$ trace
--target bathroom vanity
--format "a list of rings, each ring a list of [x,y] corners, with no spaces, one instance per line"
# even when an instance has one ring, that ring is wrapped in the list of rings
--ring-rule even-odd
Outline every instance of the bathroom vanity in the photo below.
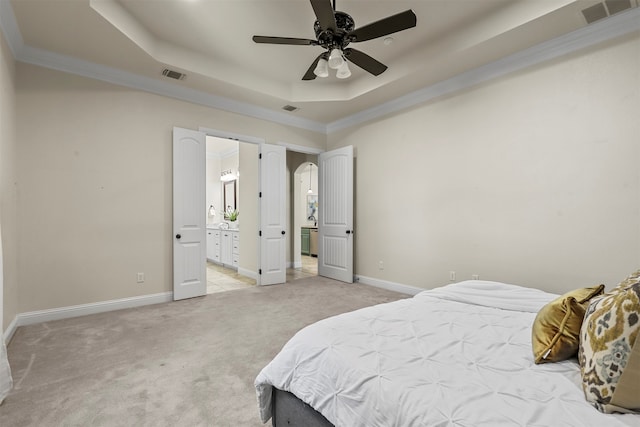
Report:
[[[233,268],[237,270],[239,266],[239,229],[222,229],[217,225],[207,225],[207,242],[207,259],[215,263],[228,267]]]
[[[302,255],[315,256],[317,257],[317,251],[318,231],[317,227],[312,227],[302,226],[301,229],[301,251]]]

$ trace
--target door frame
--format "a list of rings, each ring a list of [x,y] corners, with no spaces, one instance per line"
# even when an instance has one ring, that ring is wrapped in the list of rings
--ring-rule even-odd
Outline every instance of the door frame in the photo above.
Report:
[[[217,129],[200,126],[196,130],[208,136],[234,140],[241,142],[259,145],[267,143],[266,138],[262,138],[235,132],[230,132]],[[276,141],[274,145],[284,146],[287,151],[299,152],[297,153],[318,155],[326,151],[322,149],[283,142],[281,141]],[[261,263],[260,250],[256,255],[256,260],[255,271],[257,284],[260,284],[260,276],[258,273]],[[256,237],[258,248],[260,244],[258,233],[256,232]],[[260,223],[260,212],[258,212],[258,223]],[[205,212],[207,206],[203,206],[203,212]],[[300,239],[299,231],[296,238]],[[295,238],[291,232],[290,238]],[[318,258],[320,259],[321,254],[318,254]],[[286,200],[282,202],[286,204]],[[320,199],[318,203],[322,203]],[[291,210],[289,206],[287,210]]]
[[[216,129],[199,126],[198,131],[203,133],[207,136],[233,140],[242,143],[246,143],[253,144],[258,146],[267,142],[264,138],[232,132],[224,131]],[[252,275],[244,274],[248,277],[255,278],[258,285],[260,282],[259,270],[261,261],[259,251],[256,255],[256,264],[253,271],[251,271]],[[258,248],[260,243],[258,233],[256,229],[255,237]],[[258,212],[258,224],[260,221],[260,212]],[[206,206],[203,206],[203,213],[206,208]],[[242,250],[240,256],[242,259]]]
[[[303,154],[318,155],[325,152],[326,150],[317,148],[298,145],[279,141],[275,145],[280,145],[285,147],[287,151],[289,151]],[[293,232],[289,234],[291,239],[297,239],[299,242],[301,238],[301,231],[299,227],[295,227],[295,219],[293,222]],[[297,192],[295,192],[296,184],[290,179],[290,188],[288,188],[288,192],[293,192],[294,196],[293,204],[295,204],[297,200],[294,198],[298,197]],[[298,268],[295,264],[295,254],[292,252],[291,263],[293,268]],[[296,171],[289,171],[291,177],[295,178]],[[296,247],[294,242],[290,246],[292,250]],[[295,215],[295,208],[290,214]],[[317,166],[317,160],[314,164]],[[322,203],[319,199],[318,203]],[[317,257],[321,257],[319,253]]]

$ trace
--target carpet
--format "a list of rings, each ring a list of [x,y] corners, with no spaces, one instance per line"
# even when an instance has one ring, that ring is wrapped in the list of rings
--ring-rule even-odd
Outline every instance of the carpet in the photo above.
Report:
[[[347,284],[320,277],[312,277],[280,285],[229,291],[192,299],[19,327],[7,349],[14,380],[14,388],[0,408],[0,426],[260,426],[253,381],[259,372],[298,330],[320,319],[372,305],[409,297],[403,294],[358,284]]]

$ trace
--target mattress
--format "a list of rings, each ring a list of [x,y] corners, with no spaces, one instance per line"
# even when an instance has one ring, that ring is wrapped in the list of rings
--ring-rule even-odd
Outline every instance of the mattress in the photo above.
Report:
[[[374,306],[329,318],[304,328],[295,335],[259,374],[255,382],[261,419],[264,423],[270,419],[273,387],[290,392],[319,412],[335,426],[586,426],[640,426],[640,415],[602,414],[584,400],[577,360],[538,365],[534,364],[531,347],[531,326],[538,310],[558,295],[503,283],[480,281],[467,281],[420,293],[412,298]]]

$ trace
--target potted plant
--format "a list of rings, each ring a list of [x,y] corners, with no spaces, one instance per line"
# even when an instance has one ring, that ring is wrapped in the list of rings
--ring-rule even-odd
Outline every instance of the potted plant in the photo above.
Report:
[[[232,228],[237,228],[237,226],[236,222],[238,218],[239,212],[237,209],[228,208],[224,215],[224,219],[230,221],[231,223]]]

